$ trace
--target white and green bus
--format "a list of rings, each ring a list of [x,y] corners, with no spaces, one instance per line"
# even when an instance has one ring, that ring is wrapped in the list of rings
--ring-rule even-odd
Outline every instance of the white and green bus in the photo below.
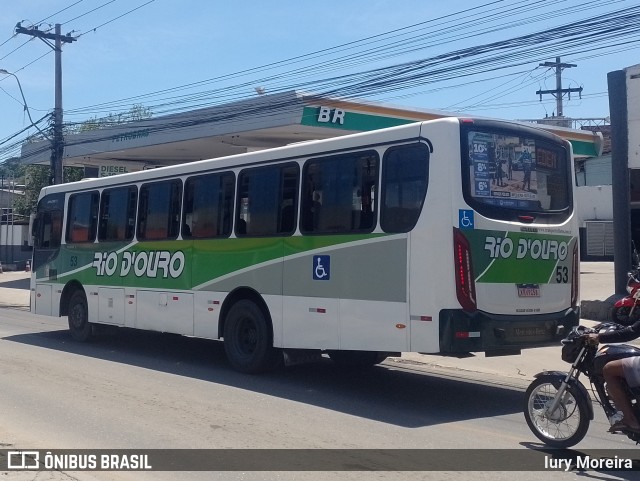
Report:
[[[552,134],[520,124],[491,120],[446,118],[376,131],[110,177],[47,187],[41,191],[35,223],[31,307],[36,314],[68,317],[71,336],[80,342],[89,339],[102,324],[222,340],[231,365],[242,372],[259,372],[298,352],[327,353],[335,362],[362,365],[378,363],[391,353],[412,352],[458,355],[474,352],[496,355],[519,353],[521,349],[553,344],[578,322],[578,231],[573,194],[573,168],[571,144]]]

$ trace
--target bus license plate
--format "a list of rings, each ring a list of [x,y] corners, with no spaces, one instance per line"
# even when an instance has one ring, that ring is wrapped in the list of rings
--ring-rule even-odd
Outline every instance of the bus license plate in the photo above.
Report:
[[[527,327],[525,328],[514,328],[514,336],[518,338],[523,337],[536,337],[545,336],[549,335],[549,331],[547,329],[540,327]]]
[[[518,297],[540,297],[540,289],[539,285],[535,284],[517,284]]]

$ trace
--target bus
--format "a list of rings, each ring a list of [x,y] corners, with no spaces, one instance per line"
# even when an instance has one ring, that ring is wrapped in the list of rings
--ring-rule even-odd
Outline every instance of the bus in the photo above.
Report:
[[[261,372],[299,353],[327,355],[341,365],[371,366],[401,352],[502,355],[521,353],[521,349],[555,344],[579,319],[579,276],[578,227],[574,203],[572,150],[570,143],[548,132],[513,122],[484,119],[443,118],[375,131],[114,176],[45,187],[40,194],[35,222],[31,285],[31,310],[40,315],[67,317],[71,336],[80,342],[90,339],[102,325],[149,330],[223,341],[229,363],[240,372]]]

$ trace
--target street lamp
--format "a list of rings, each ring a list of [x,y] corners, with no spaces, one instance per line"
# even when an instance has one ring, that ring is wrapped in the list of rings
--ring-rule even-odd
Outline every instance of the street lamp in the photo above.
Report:
[[[26,111],[32,126],[34,126],[48,141],[52,141],[52,139],[35,124],[30,114],[24,94],[19,79],[15,74],[8,71],[4,69],[0,69],[0,74],[3,74],[12,76],[16,79],[23,101],[24,111]]]

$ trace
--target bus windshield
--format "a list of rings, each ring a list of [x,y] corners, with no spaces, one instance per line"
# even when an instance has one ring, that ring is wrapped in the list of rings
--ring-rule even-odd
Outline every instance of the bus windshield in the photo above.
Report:
[[[465,194],[469,201],[477,210],[487,212],[506,209],[518,213],[556,213],[569,210],[571,206],[571,178],[568,152],[559,144],[548,141],[543,137],[519,136],[517,130],[513,133],[481,130],[468,130],[466,138],[468,165],[468,188]]]

